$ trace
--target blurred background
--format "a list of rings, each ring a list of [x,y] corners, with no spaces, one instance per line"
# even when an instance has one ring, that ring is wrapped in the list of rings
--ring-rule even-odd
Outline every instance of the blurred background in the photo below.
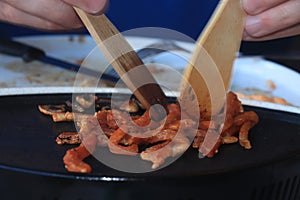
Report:
[[[106,14],[117,27],[120,31],[124,31],[135,28],[144,27],[160,27],[172,29],[178,31],[196,39],[208,20],[219,0],[177,0],[153,0],[149,1],[145,0],[133,0],[129,1],[117,0],[111,0],[108,8]],[[1,23],[1,35],[11,36],[15,36],[33,34],[49,34],[49,32],[38,31],[27,28],[21,28],[17,26]]]
[[[220,0],[191,0],[187,1],[181,0],[157,0],[147,1],[133,0],[129,1],[115,0],[111,0],[108,8],[106,14],[121,32],[135,28],[148,27],[157,27],[166,28],[180,32],[196,40],[206,24],[219,1]],[[262,42],[242,42],[240,51],[246,55],[262,55],[272,60],[297,70],[300,68],[298,55],[300,55],[300,36],[296,36],[292,37]],[[52,32],[37,30],[25,27],[18,26],[10,24],[4,22],[0,22],[0,37],[11,37],[29,35],[52,34],[87,34],[87,30],[79,30],[71,32]]]
[[[133,0],[129,1],[117,0],[111,0],[108,8],[106,12],[107,15],[120,31],[124,31],[136,28],[147,27],[160,27],[175,30],[188,36],[196,40],[206,24],[219,1],[219,0],[153,0]],[[240,51],[248,55],[263,55],[272,59],[276,58],[276,61],[294,68],[299,69],[298,64],[299,62],[298,57],[300,54],[300,39],[299,35],[298,36],[286,38],[262,42],[242,42],[241,49]],[[6,36],[11,37],[38,34],[87,34],[86,30],[80,30],[73,32],[52,32],[40,31],[28,28],[18,26],[2,22],[0,22],[0,36]]]

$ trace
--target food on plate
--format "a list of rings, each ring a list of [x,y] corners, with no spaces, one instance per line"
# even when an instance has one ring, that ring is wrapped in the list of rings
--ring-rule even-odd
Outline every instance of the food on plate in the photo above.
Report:
[[[240,89],[242,88],[236,88],[235,94],[239,97],[238,98],[254,100],[259,101],[269,102],[278,104],[287,105],[291,105],[287,100],[281,97],[276,96],[273,94],[271,93],[276,90],[277,86],[275,84],[272,80],[267,80],[266,79],[265,84],[268,88],[268,90],[264,90],[256,88],[246,88]]]
[[[119,102],[118,106],[109,107],[109,100],[92,95],[82,95],[74,98],[73,107],[80,107],[72,111],[70,105],[69,101],[62,105],[57,106],[53,105],[39,105],[39,110],[43,113],[52,116],[54,122],[69,121],[74,121],[79,128],[79,132],[70,132],[67,130],[57,136],[56,141],[59,145],[68,144],[79,144],[78,147],[69,149],[64,156],[63,161],[67,170],[73,172],[77,172],[88,173],[92,171],[92,167],[83,160],[89,156],[98,148],[108,148],[112,153],[131,156],[139,154],[141,159],[151,162],[153,170],[160,167],[167,158],[176,156],[185,152],[192,142],[192,147],[197,149],[203,156],[212,157],[218,152],[219,148],[222,144],[229,144],[239,142],[240,145],[246,149],[252,149],[248,136],[250,129],[258,123],[259,119],[256,113],[252,111],[245,111],[241,103],[234,92],[228,92],[226,104],[220,114],[214,116],[209,120],[195,119],[183,111],[177,102],[169,103],[167,108],[168,113],[165,119],[159,122],[151,121],[149,111],[142,108],[136,99],[132,98],[127,102]],[[53,113],[53,108],[59,107],[58,111]],[[47,107],[51,110],[47,112]]]
[[[254,100],[268,102],[280,104],[285,105],[290,105],[284,98],[276,97],[270,97],[266,95],[262,94],[257,94],[247,95],[240,93],[235,93],[237,94],[239,98],[244,98]]]
[[[264,83],[267,85],[270,91],[271,90],[275,90],[276,88],[276,87],[275,83],[271,80],[268,80]]]

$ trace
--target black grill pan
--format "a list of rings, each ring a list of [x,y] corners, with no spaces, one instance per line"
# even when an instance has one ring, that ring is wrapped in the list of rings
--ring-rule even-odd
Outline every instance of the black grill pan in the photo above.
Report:
[[[0,98],[0,121],[1,125],[0,134],[0,184],[3,195],[27,195],[27,189],[40,188],[35,196],[29,196],[35,194],[28,192],[29,198],[41,199],[48,196],[58,199],[67,199],[72,195],[65,191],[65,187],[69,187],[73,194],[77,192],[78,196],[95,197],[94,195],[104,195],[118,199],[120,194],[125,199],[135,199],[136,195],[149,192],[143,199],[154,198],[156,193],[151,192],[151,188],[161,193],[155,198],[164,197],[164,190],[170,190],[169,197],[181,197],[179,193],[186,197],[190,196],[192,200],[201,195],[207,195],[212,198],[231,196],[231,198],[243,196],[243,199],[260,199],[265,196],[272,195],[282,187],[291,192],[288,197],[298,197],[300,167],[299,163],[300,149],[300,116],[296,114],[244,106],[246,110],[253,110],[260,116],[260,123],[250,131],[250,138],[253,148],[249,150],[245,150],[237,144],[227,145],[222,146],[219,153],[213,158],[198,159],[197,150],[191,148],[175,162],[163,169],[150,173],[134,174],[122,172],[112,169],[91,158],[86,160],[93,168],[93,172],[89,174],[68,173],[63,166],[62,157],[71,146],[60,146],[55,143],[56,136],[62,131],[75,130],[74,123],[53,123],[49,117],[40,113],[36,106],[40,104],[59,104],[71,99],[71,94],[49,94],[43,95],[4,96]],[[11,187],[20,188],[22,183],[22,188],[19,193],[8,192]],[[110,98],[111,94],[105,93],[98,95],[102,98]],[[216,190],[223,191],[222,195],[218,192],[212,192]],[[83,194],[76,187],[82,188]],[[231,187],[233,193],[229,192]],[[145,188],[149,187],[149,191]]]

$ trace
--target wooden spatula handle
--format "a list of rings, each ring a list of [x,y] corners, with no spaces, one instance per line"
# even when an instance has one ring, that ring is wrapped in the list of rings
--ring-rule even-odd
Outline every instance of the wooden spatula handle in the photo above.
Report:
[[[143,106],[148,109],[155,104],[159,104],[166,108],[167,102],[166,96],[148,69],[127,41],[117,29],[104,14],[97,16],[91,15],[77,8],[74,8],[78,14],[85,25],[89,32],[96,42],[108,60],[119,75],[123,81],[133,93]]]

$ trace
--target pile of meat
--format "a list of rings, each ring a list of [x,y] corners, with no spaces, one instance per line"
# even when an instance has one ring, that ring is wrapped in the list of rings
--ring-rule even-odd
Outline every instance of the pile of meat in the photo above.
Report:
[[[63,159],[65,166],[68,171],[75,172],[89,173],[93,168],[83,160],[91,155],[96,148],[100,148],[107,147],[112,153],[131,156],[134,155],[140,155],[141,159],[152,162],[152,168],[155,169],[162,165],[168,157],[173,157],[184,153],[192,142],[192,147],[197,149],[203,156],[212,157],[217,153],[220,145],[239,142],[240,145],[246,149],[251,149],[251,144],[248,138],[249,131],[254,125],[258,123],[259,119],[256,113],[252,111],[244,111],[243,107],[235,94],[230,91],[227,96],[225,119],[218,115],[212,117],[211,120],[201,120],[197,121],[181,111],[180,106],[176,103],[170,103],[168,106],[168,114],[166,118],[160,122],[156,122],[150,119],[149,111],[143,109],[137,100],[133,99],[118,106],[119,109],[111,109],[108,100],[102,99],[94,95],[80,95],[76,97],[76,102],[67,102],[61,105],[39,105],[39,109],[43,114],[51,115],[54,122],[69,121],[74,121],[79,128],[79,132],[64,132],[59,135],[56,140],[57,144],[79,144],[79,146],[68,150]],[[85,112],[91,108],[96,109],[94,113]],[[73,107],[72,112],[67,109]],[[220,113],[225,113],[225,109]]]

